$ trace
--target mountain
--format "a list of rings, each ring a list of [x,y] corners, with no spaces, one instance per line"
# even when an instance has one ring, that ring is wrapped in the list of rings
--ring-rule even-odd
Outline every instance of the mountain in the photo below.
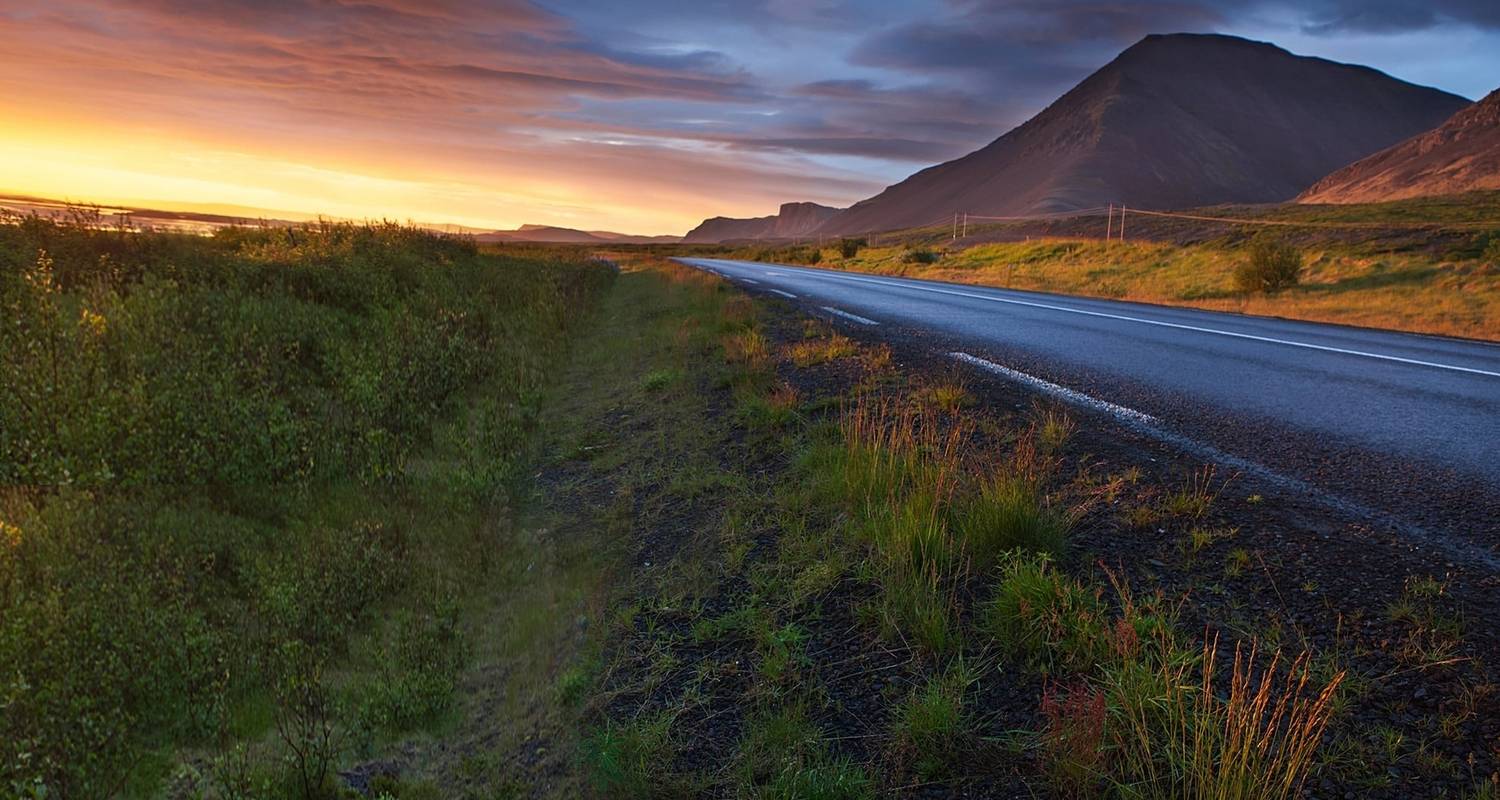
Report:
[[[683,243],[715,243],[733,240],[766,239],[789,239],[809,235],[841,210],[809,202],[794,202],[781,205],[776,215],[754,218],[715,217],[706,220],[683,237]]]
[[[638,236],[605,231],[586,231],[554,226],[525,224],[514,230],[502,230],[476,235],[475,240],[484,243],[507,242],[598,244],[674,243],[682,240],[680,236]]]
[[[1275,202],[1290,199],[1330,171],[1438,124],[1470,102],[1459,96],[1401,81],[1372,69],[1292,54],[1274,45],[1221,35],[1148,35],[1034,117],[975,153],[922,171],[838,215],[818,231],[832,235],[924,225],[957,213],[1015,215],[1089,208],[1113,202],[1144,208],[1181,208],[1227,203]]]
[[[1460,111],[1440,126],[1338,170],[1319,181],[1297,198],[1302,203],[1350,203],[1375,202],[1500,188],[1500,88],[1482,100]]]

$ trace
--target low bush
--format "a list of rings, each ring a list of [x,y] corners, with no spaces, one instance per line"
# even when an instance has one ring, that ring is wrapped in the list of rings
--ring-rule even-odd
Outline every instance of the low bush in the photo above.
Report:
[[[1306,655],[1285,663],[1278,652],[1263,660],[1254,645],[1235,648],[1233,661],[1226,674],[1218,666],[1216,641],[1209,640],[1198,655],[1165,646],[1154,662],[1130,661],[1103,672],[1098,683],[1110,700],[1106,747],[1112,750],[1108,776],[1111,784],[1132,787],[1132,795],[1147,798],[1203,797],[1278,800],[1300,797],[1330,717],[1342,672],[1320,686],[1315,685]]]
[[[1234,278],[1236,288],[1245,293],[1274,293],[1299,284],[1303,268],[1303,256],[1296,248],[1288,244],[1267,240],[1262,240],[1251,243],[1247,255],[1247,260],[1235,269]]]
[[[551,254],[483,255],[471,241],[395,225],[317,224],[295,228],[225,229],[211,237],[123,231],[29,217],[0,229],[0,499],[0,786],[33,786],[59,797],[116,794],[147,736],[155,748],[180,741],[201,742],[222,732],[238,698],[274,695],[289,748],[302,750],[298,781],[317,792],[329,703],[319,678],[376,610],[430,581],[418,563],[477,564],[473,538],[415,540],[397,506],[418,493],[406,466],[465,392],[483,383],[487,398],[459,436],[463,458],[443,469],[454,491],[440,500],[451,518],[496,498],[534,425],[541,386],[574,324],[613,270]],[[451,619],[403,625],[383,655],[393,669],[375,715],[401,724],[442,707],[455,669]]]
[[[917,264],[932,264],[937,262],[940,258],[940,254],[930,249],[924,248],[913,248],[905,251],[902,255],[902,260],[904,263]]]
[[[1489,236],[1486,244],[1480,256],[1482,260],[1491,265],[1496,267],[1500,267],[1500,233],[1492,233]]]
[[[846,259],[854,258],[858,253],[866,244],[866,240],[859,238],[846,238],[839,241],[839,251],[841,256]]]

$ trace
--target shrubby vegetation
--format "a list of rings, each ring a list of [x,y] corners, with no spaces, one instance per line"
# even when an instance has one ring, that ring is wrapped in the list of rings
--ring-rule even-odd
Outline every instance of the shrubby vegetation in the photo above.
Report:
[[[931,264],[935,263],[940,259],[940,255],[936,252],[928,248],[922,247],[906,249],[902,255],[902,259],[903,263],[917,264]]]
[[[1500,266],[1500,234],[1490,234],[1482,253],[1481,257],[1486,263],[1496,266]]]
[[[463,650],[452,575],[492,559],[482,540],[417,516],[427,502],[459,518],[498,501],[535,418],[539,387],[570,326],[612,272],[601,265],[549,256],[503,258],[479,254],[472,242],[394,225],[319,224],[287,229],[226,229],[209,238],[121,231],[28,217],[0,227],[0,639],[0,794],[88,797],[116,793],[144,748],[262,735],[274,719],[288,767],[274,778],[302,794],[318,794],[327,780],[331,750],[376,730],[406,727],[445,708]],[[337,688],[329,676],[375,608],[410,597],[373,643],[376,678]],[[408,469],[443,420],[455,420],[442,467]],[[250,775],[228,762],[219,777],[227,792],[249,790]],[[482,385],[484,402],[454,402]]]
[[[1303,265],[1303,255],[1292,245],[1270,240],[1259,240],[1250,245],[1246,261],[1236,268],[1234,275],[1236,287],[1245,293],[1256,292],[1273,293],[1297,285],[1300,281]]]
[[[822,250],[814,245],[790,245],[777,247],[763,246],[742,249],[733,251],[734,257],[769,263],[815,265],[822,261]]]

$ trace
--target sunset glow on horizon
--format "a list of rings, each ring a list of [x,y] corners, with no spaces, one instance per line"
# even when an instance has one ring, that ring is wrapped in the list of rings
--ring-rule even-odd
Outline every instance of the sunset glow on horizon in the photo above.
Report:
[[[709,215],[759,216],[795,199],[845,206],[927,166],[980,147],[1036,111],[1142,34],[1171,30],[1216,30],[1272,40],[1297,52],[1368,64],[1402,78],[1476,97],[1500,70],[1500,14],[1484,3],[1436,3],[1430,19],[1395,30],[1337,0],[1311,4],[1198,2],[1134,4],[1105,14],[1089,3],[765,3],[686,9],[674,3],[281,0],[270,4],[237,0],[17,0],[0,12],[0,193],[179,210],[258,210],[273,216],[393,219],[494,229],[529,223],[646,234],[681,234]],[[1269,28],[1257,8],[1305,9],[1295,27]]]

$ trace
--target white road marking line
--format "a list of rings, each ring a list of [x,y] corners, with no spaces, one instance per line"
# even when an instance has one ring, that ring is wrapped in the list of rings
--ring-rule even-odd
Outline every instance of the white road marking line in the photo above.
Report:
[[[738,280],[748,284],[756,285],[760,282],[749,278],[739,277]]]
[[[1395,362],[1500,378],[1500,372],[1370,352],[1197,326],[1136,317],[1120,314],[1072,308],[1050,304],[898,282],[852,276],[832,276],[815,273],[807,277],[817,277],[836,282],[840,280],[880,285],[1044,309],[1224,336]]]
[[[828,306],[821,306],[822,309],[830,313],[864,325],[875,326],[879,324],[877,321],[835,308]]]
[[[968,353],[955,351],[948,353],[951,357],[1059,397],[1074,404],[1105,412],[1129,421],[1154,426],[1159,425],[1159,420],[1151,415],[1126,407],[1115,404],[1004,366]]]
[[[768,290],[771,292],[782,296],[791,299],[797,299],[797,295],[778,289],[773,289]]]
[[[766,271],[762,274],[767,277],[782,277],[781,273],[770,271]]]

